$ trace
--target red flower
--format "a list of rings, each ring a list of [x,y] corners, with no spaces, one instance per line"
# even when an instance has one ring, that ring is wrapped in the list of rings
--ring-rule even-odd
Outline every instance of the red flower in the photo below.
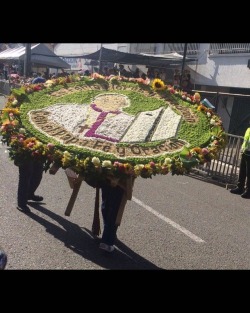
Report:
[[[42,87],[38,85],[35,85],[33,88],[34,91],[38,91],[42,89]]]

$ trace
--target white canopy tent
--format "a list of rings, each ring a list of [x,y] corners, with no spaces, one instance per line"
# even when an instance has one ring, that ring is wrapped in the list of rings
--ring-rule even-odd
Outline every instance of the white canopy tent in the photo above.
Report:
[[[182,60],[183,58],[183,56],[182,55],[177,53],[178,52],[171,52],[173,53],[161,54],[152,54],[140,53],[140,55],[149,56],[156,57],[156,58],[158,57],[165,58],[169,60],[173,59],[174,60]]]
[[[63,68],[64,69],[70,68],[70,65],[59,57],[46,46],[46,45],[40,43],[31,46],[31,63],[42,66],[59,69]],[[22,46],[23,47],[11,48],[5,50],[0,53],[0,62],[7,63],[11,63],[20,61],[24,61],[25,56],[26,52],[26,47]]]

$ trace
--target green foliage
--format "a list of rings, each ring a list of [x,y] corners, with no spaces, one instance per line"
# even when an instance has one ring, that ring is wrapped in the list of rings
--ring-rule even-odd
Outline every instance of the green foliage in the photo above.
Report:
[[[28,101],[29,101],[29,99],[25,92],[25,88],[23,87],[18,88],[20,89],[12,89],[12,93],[19,102]]]
[[[193,156],[192,155],[187,147],[184,147],[180,153],[179,156],[181,161],[186,169],[190,169],[194,166],[198,164],[198,160]]]
[[[189,123],[185,121],[182,122],[178,133],[178,137],[185,140],[190,143],[190,147],[201,146],[205,143],[209,141],[211,136],[210,132],[210,128],[207,117],[203,114],[197,111],[197,115],[199,119],[197,123]]]

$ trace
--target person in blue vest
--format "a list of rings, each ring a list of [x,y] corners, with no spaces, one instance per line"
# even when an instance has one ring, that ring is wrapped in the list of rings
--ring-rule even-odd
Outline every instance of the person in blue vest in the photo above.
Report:
[[[241,149],[241,158],[239,174],[238,180],[236,188],[230,190],[231,193],[236,194],[240,194],[242,198],[245,198],[250,199],[250,127],[248,127],[245,133],[243,143]],[[250,118],[249,120],[249,126],[250,124]]]
[[[33,77],[34,77],[32,81],[32,84],[45,83],[46,81],[46,79],[44,77],[43,78],[39,72],[39,75],[35,73],[34,72]]]

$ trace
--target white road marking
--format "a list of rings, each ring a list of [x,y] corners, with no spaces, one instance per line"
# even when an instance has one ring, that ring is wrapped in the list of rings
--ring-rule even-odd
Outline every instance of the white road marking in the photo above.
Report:
[[[197,242],[206,242],[183,227],[156,211],[152,208],[133,196],[132,199],[133,201],[145,209],[159,218],[172,226],[183,233],[187,236],[193,240]]]

